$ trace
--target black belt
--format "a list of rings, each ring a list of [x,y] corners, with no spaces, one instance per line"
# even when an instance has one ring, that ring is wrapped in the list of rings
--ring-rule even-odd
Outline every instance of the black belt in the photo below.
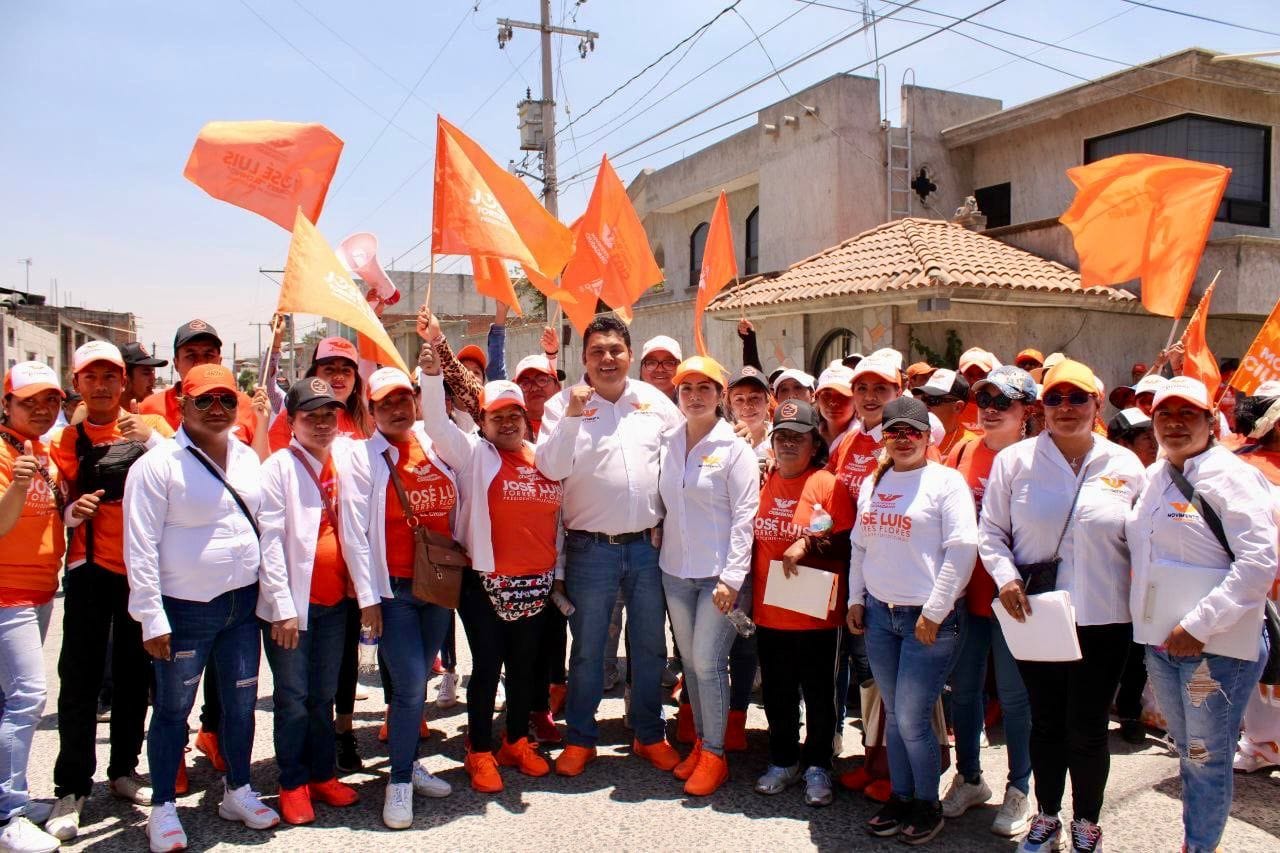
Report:
[[[595,532],[567,529],[567,535],[575,535],[585,537],[600,544],[625,545],[649,536],[650,530],[645,530],[636,532],[620,534],[608,534]]]

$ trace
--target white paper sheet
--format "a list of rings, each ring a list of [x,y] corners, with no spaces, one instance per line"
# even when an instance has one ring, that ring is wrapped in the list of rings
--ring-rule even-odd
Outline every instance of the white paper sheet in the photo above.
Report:
[[[1018,622],[1008,613],[999,599],[993,601],[992,606],[1012,655],[1017,660],[1032,661],[1063,662],[1080,660],[1082,656],[1076,631],[1074,610],[1068,591],[1054,591],[1029,596],[1031,611],[1025,622]]]
[[[1155,560],[1149,566],[1142,614],[1135,614],[1135,641],[1160,646],[1175,626],[1189,613],[1197,607],[1202,599],[1217,587],[1226,576],[1226,570],[1200,567]],[[1260,647],[1262,601],[1256,611],[1246,615],[1230,628],[1209,638],[1205,645],[1205,652],[1247,660],[1257,660]]]
[[[834,607],[837,588],[837,574],[806,566],[800,565],[796,576],[788,577],[784,574],[781,561],[771,561],[769,568],[764,598],[765,604],[808,615],[817,619],[827,619]]]

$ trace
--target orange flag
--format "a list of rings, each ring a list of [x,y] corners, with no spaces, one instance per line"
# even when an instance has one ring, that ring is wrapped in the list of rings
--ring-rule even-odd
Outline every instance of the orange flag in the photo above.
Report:
[[[506,304],[518,316],[522,316],[522,311],[505,263],[501,258],[485,255],[471,254],[473,277],[478,292]]]
[[[206,124],[199,133],[184,170],[184,176],[213,197],[257,213],[288,230],[293,231],[295,211],[300,207],[310,222],[317,222],[344,143],[323,125],[272,121],[217,121]]]
[[[697,352],[701,355],[709,355],[702,332],[704,310],[726,284],[737,277],[736,258],[733,245],[731,228],[729,220],[726,194],[722,191],[717,202],[711,221],[704,251],[694,313],[694,333]]]
[[[436,254],[487,255],[523,263],[550,277],[558,276],[573,252],[573,236],[567,228],[545,210],[520,179],[499,166],[475,143],[442,117],[438,117],[431,251]]]
[[[1143,306],[1151,313],[1178,318],[1182,313],[1207,239],[1232,170],[1215,164],[1147,154],[1123,154],[1067,170],[1067,175],[1077,187],[1077,196],[1060,220],[1073,234],[1083,286],[1111,285],[1140,277]]]
[[[1184,348],[1183,375],[1194,378],[1202,382],[1208,390],[1210,399],[1214,399],[1218,388],[1221,383],[1221,377],[1217,362],[1206,342],[1206,330],[1210,303],[1216,281],[1208,287],[1181,338]]]
[[[523,271],[532,285],[549,299],[558,302],[574,327],[582,334],[597,312],[598,301],[596,296],[588,292],[570,293],[553,279],[543,276],[535,270],[527,266],[522,266]],[[572,227],[576,234],[577,223]]]
[[[1263,382],[1280,379],[1280,301],[1278,301],[1230,380],[1232,386],[1243,394],[1251,395]]]
[[[409,371],[390,338],[361,291],[329,245],[313,224],[298,209],[276,312],[312,314],[332,319],[350,327],[368,338],[380,355],[379,362]]]
[[[578,305],[572,312],[567,306],[565,310],[580,334],[595,313],[596,299],[602,300],[629,323],[631,315],[630,308],[648,288],[662,281],[664,277],[653,256],[642,224],[621,181],[604,156],[586,212],[574,225],[575,252],[561,278],[561,288],[578,299]]]

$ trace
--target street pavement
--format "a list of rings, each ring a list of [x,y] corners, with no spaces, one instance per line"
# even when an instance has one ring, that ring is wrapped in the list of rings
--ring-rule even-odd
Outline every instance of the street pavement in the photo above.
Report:
[[[607,695],[600,709],[602,736],[599,759],[576,779],[523,777],[504,767],[505,792],[485,796],[470,790],[463,768],[466,704],[442,712],[429,708],[433,736],[420,745],[426,766],[455,786],[453,795],[440,801],[416,798],[414,827],[401,833],[385,829],[381,821],[382,797],[389,769],[386,748],[375,739],[383,708],[377,674],[361,676],[369,698],[356,703],[356,727],[367,771],[345,778],[358,789],[362,801],[347,810],[318,806],[316,824],[257,832],[220,819],[216,814],[222,786],[217,773],[199,752],[188,754],[192,793],[179,799],[178,810],[194,851],[233,845],[264,851],[378,851],[416,849],[511,851],[657,851],[904,850],[897,841],[871,838],[861,827],[877,806],[858,795],[838,790],[834,804],[825,808],[806,807],[799,786],[771,798],[753,793],[752,782],[765,767],[765,717],[756,695],[749,715],[749,752],[730,756],[732,780],[711,798],[689,799],[672,777],[629,755],[630,733],[623,725],[622,687]],[[1151,736],[1142,748],[1125,744],[1113,727],[1111,775],[1101,822],[1108,851],[1176,851],[1181,843],[1179,766],[1160,741]],[[1280,851],[1280,771],[1236,778],[1234,805],[1222,847],[1225,851]],[[146,851],[146,810],[113,799],[101,778],[86,806],[79,838],[62,849],[78,851]],[[928,848],[949,851],[1012,851],[1017,845],[988,831],[1003,790],[1005,755],[996,730],[995,745],[983,752],[984,772],[997,801],[950,822]],[[61,643],[62,608],[59,596],[45,648],[50,687],[46,714],[37,732],[30,767],[30,787],[36,798],[52,798],[52,770],[57,751],[57,660]],[[273,806],[277,787],[272,744],[271,677],[263,659],[257,715],[252,782]],[[98,728],[98,773],[105,771],[108,754],[108,724]],[[860,753],[858,731],[845,727],[845,756]],[[460,672],[469,671],[469,657],[459,629]],[[147,770],[145,747],[140,772]]]

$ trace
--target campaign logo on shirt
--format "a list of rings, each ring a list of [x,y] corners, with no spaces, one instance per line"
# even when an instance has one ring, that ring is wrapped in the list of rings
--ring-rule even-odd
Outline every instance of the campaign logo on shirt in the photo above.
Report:
[[[582,416],[585,421],[592,421],[597,419],[598,408],[584,409]]]
[[[563,493],[561,483],[537,476],[536,469],[526,469],[522,466],[518,466],[519,479],[506,479],[502,481],[502,497],[504,501],[517,502],[550,502],[558,505],[561,501]],[[532,477],[526,477],[521,469],[534,471]]]
[[[871,509],[861,514],[860,522],[866,535],[886,537],[903,541],[909,540],[911,534],[912,520],[906,513],[892,511],[902,496],[882,493],[876,493],[871,502]]]
[[[758,540],[789,544],[800,538],[804,532],[803,528],[791,521],[795,510],[781,511],[776,507],[766,515],[758,515],[755,520],[755,534]]]
[[[716,455],[701,456],[701,463],[699,467],[710,470],[716,470],[722,467],[724,457]]]
[[[638,412],[647,412],[652,408],[652,404],[648,403],[637,402],[633,402],[632,405],[634,409]]]
[[[1201,517],[1195,507],[1191,503],[1175,502],[1170,502],[1169,506],[1171,510],[1168,514],[1169,519],[1186,523],[1193,522]]]
[[[418,466],[408,470],[408,474],[416,479],[419,484],[431,483],[444,478],[444,475],[437,470],[430,462],[425,462]]]
[[[902,496],[902,494],[890,494],[877,492],[872,500],[871,504],[873,508],[892,508]]]
[[[1122,477],[1108,476],[1099,476],[1098,481],[1103,488],[1103,491],[1114,495],[1118,495],[1127,497],[1128,491],[1128,480]]]
[[[798,503],[798,499],[792,499],[780,498],[774,497],[774,507],[769,510],[767,514],[773,516],[781,518],[790,519],[794,514],[795,508]]]

